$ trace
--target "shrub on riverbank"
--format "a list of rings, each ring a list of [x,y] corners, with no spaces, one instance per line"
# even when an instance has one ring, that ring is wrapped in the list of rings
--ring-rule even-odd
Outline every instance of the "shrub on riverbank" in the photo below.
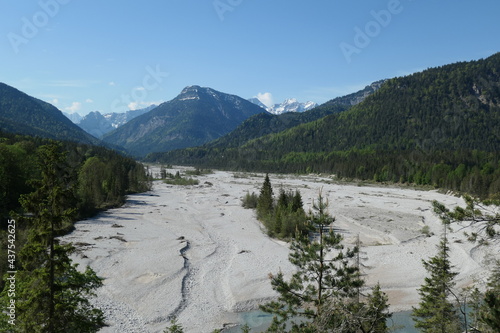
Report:
[[[299,191],[287,191],[280,189],[279,195],[277,200],[274,199],[272,185],[267,174],[261,189],[260,194],[256,199],[256,205],[257,217],[264,225],[269,236],[284,239],[288,239],[304,233],[308,232],[307,221],[307,216],[302,207],[303,205],[302,198]],[[245,202],[251,203],[252,198],[245,198]]]

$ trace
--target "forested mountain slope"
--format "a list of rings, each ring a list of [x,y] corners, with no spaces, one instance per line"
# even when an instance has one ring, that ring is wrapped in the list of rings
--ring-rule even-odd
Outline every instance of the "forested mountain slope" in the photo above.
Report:
[[[274,115],[265,113],[258,114],[248,119],[239,126],[233,131],[226,135],[218,139],[208,143],[203,146],[208,148],[223,147],[223,148],[240,146],[249,141],[269,134],[278,133],[305,123],[317,120],[331,114],[345,111],[349,107],[342,105],[331,105],[325,107],[321,106],[305,112],[289,112],[278,115]]]
[[[169,102],[163,103],[153,110],[134,119],[103,137],[104,141],[124,147],[132,154],[136,156],[144,156],[148,153],[153,152],[164,151],[200,145],[218,138],[233,130],[246,119],[256,114],[267,113],[264,109],[246,100],[234,95],[225,94],[209,88],[194,86],[185,88],[178,96]]]
[[[428,184],[477,193],[481,195],[496,193],[500,188],[500,170],[497,153],[500,149],[500,53],[477,61],[456,63],[389,80],[375,93],[348,111],[336,114],[275,134],[265,136],[248,142],[236,148],[220,148],[203,151],[187,150],[165,155],[161,161],[172,163],[177,163],[283,172],[331,172],[343,177],[352,177]]]
[[[248,147],[261,147],[262,149],[283,152],[297,151],[310,152],[326,152],[334,150],[365,149],[400,150],[417,149],[429,150],[444,149],[448,150],[473,149],[488,151],[496,151],[500,146],[500,53],[487,59],[465,63],[459,63],[431,69],[405,77],[390,80],[377,92],[347,112],[330,116],[314,123],[304,125],[278,135],[265,137],[248,145]]]
[[[90,135],[73,123],[66,117],[55,107],[50,104],[37,99],[26,94],[6,84],[0,83],[0,129],[6,132],[30,135],[34,135],[47,138],[62,140],[68,140],[82,143],[93,144],[99,144],[99,140]]]
[[[198,148],[194,148],[190,149],[190,154],[194,154],[195,150],[204,155],[205,149],[218,148],[228,148],[241,146],[251,140],[271,134],[278,133],[297,126],[317,120],[331,114],[342,112],[359,103],[379,89],[386,80],[380,80],[369,85],[360,91],[344,96],[335,98],[327,102],[308,111],[300,113],[296,112],[290,112],[277,115],[274,114],[262,113],[253,116],[246,120],[233,131],[216,140],[210,142]],[[152,161],[164,159],[164,153],[155,153],[149,155],[147,159]],[[171,158],[180,152],[165,153]]]

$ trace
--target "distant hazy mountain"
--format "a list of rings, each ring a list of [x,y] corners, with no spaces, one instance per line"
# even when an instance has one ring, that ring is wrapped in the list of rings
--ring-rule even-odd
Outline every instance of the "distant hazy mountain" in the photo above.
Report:
[[[78,126],[85,130],[88,133],[96,137],[100,138],[106,133],[110,132],[114,129],[110,122],[98,111],[93,111],[95,112],[91,112],[85,116],[83,118],[78,124]]]
[[[260,99],[253,97],[255,98],[249,98],[248,101],[252,102],[252,103],[257,105],[262,108],[267,110],[269,108],[264,104],[259,100]]]
[[[28,135],[32,135],[61,140],[66,140],[92,144],[98,144],[99,140],[90,135],[69,120],[62,112],[52,105],[28,95],[6,84],[0,83],[0,130],[8,132]]]
[[[291,99],[287,99],[283,102],[279,104],[275,104],[271,107],[266,110],[273,114],[281,114],[289,112],[304,112],[312,109],[318,105],[315,103],[310,101],[303,103],[298,102],[296,99],[292,98]]]
[[[157,107],[158,106],[154,104],[142,109],[132,110],[131,110],[121,113],[110,113],[104,114],[104,118],[109,121],[111,125],[113,128],[117,128],[125,124],[131,120],[143,114],[148,112]]]
[[[162,104],[149,112],[137,117],[103,137],[104,141],[125,147],[132,154],[138,156],[144,156],[151,152],[158,152],[200,145],[223,136],[233,130],[246,119],[255,114],[266,112],[264,109],[240,97],[223,93],[210,88],[195,86],[188,86],[177,97],[170,101]]]
[[[146,108],[137,110],[133,110],[121,113],[110,113],[102,115],[100,112],[96,111],[90,113],[83,117],[77,124],[88,133],[96,137],[101,138],[104,134],[108,133],[117,128],[125,124],[136,117],[150,111],[156,107],[156,105],[152,105]]]
[[[70,114],[71,113],[62,112],[63,114],[64,115],[69,119],[75,124],[78,124],[83,118],[79,113],[75,112]]]
[[[278,115],[289,112],[304,112],[312,109],[319,105],[317,103],[309,101],[304,103],[299,103],[296,99],[292,98],[291,99],[287,99],[283,102],[279,104],[275,104],[270,107],[265,106],[259,99],[255,98],[250,98],[249,101],[265,109],[270,113]]]

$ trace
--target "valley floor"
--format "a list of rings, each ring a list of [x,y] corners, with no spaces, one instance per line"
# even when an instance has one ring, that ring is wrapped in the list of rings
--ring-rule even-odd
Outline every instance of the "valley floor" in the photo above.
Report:
[[[260,304],[276,296],[271,288],[268,275],[280,270],[289,275],[293,272],[293,267],[288,261],[288,244],[267,237],[256,219],[253,211],[241,208],[241,198],[249,191],[258,193],[263,180],[263,175],[218,172],[198,177],[200,185],[187,187],[167,185],[158,181],[148,193],[129,196],[125,206],[105,212],[94,218],[76,223],[76,231],[64,237],[64,241],[72,242],[79,249],[74,258],[83,267],[89,264],[104,280],[104,286],[98,290],[95,302],[105,313],[109,325],[100,332],[162,332],[168,325],[170,316],[176,316],[187,332],[208,332],[238,322],[238,312],[255,309]],[[328,179],[319,177],[270,175],[275,193],[282,186],[286,189],[300,189],[306,210],[310,208],[320,189],[329,200],[331,214],[336,217],[335,225],[345,237],[345,242],[353,246],[359,236],[361,243],[361,265],[369,287],[379,282],[388,296],[392,311],[407,310],[418,303],[417,289],[421,285],[426,274],[420,261],[435,255],[443,228],[438,218],[432,211],[431,200],[437,200],[450,207],[463,204],[462,199],[429,191],[383,187],[329,184]],[[487,262],[491,254],[499,254],[498,243],[494,248],[478,247],[467,242],[463,236],[464,226],[453,225],[454,232],[450,233],[451,260],[459,274],[457,288],[471,285],[475,280],[484,281],[487,276]],[[434,236],[428,237],[421,232],[425,225]]]

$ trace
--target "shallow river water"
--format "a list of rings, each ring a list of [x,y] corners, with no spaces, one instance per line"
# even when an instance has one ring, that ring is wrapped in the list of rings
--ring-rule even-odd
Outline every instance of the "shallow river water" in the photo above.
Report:
[[[269,327],[272,320],[272,315],[261,311],[252,311],[248,312],[240,313],[242,322],[248,324],[251,329],[252,333],[262,332]],[[392,329],[391,332],[396,333],[418,333],[419,331],[414,328],[414,324],[411,315],[411,311],[405,311],[393,313],[393,315],[388,321],[388,326]],[[223,332],[232,333],[237,333],[241,332],[240,327],[234,327]]]

